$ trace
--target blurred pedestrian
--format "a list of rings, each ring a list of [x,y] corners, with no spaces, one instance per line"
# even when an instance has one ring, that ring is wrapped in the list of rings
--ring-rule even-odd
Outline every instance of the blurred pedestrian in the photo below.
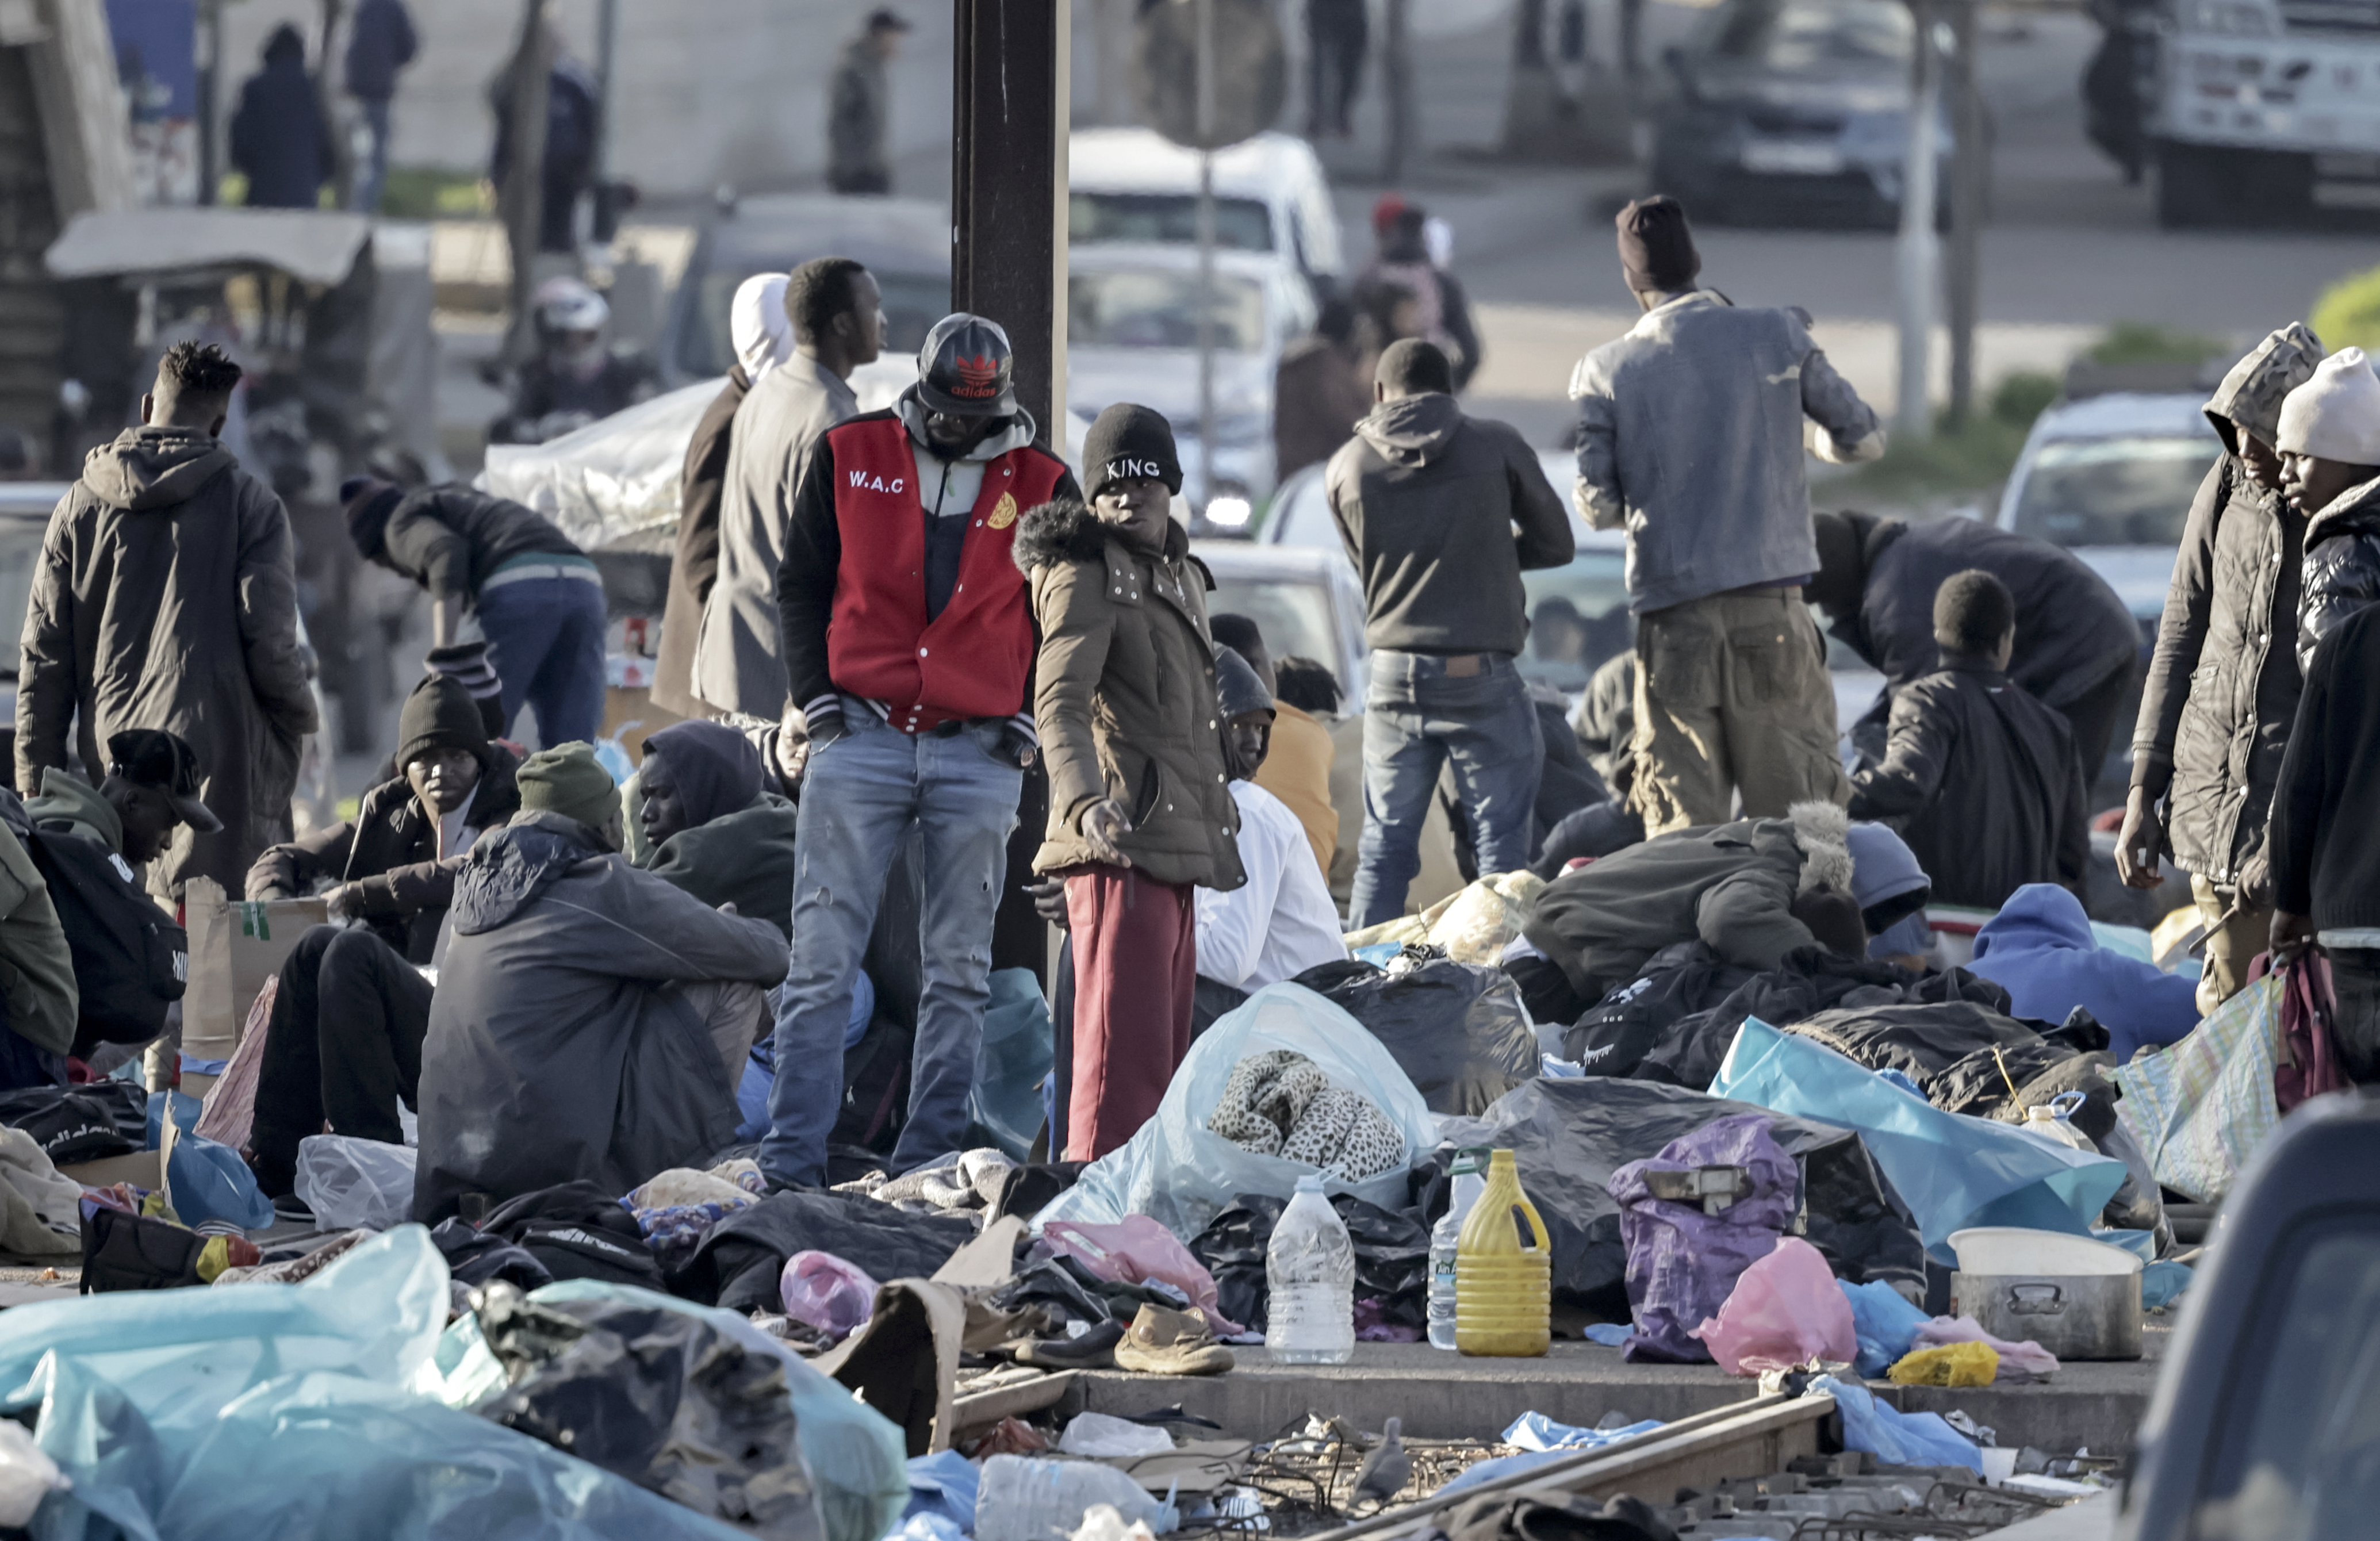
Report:
[[[351,538],[362,557],[417,583],[431,595],[433,649],[455,645],[467,613],[477,616],[502,686],[502,736],[510,736],[523,704],[535,710],[540,742],[549,746],[598,737],[605,706],[605,634],[608,617],[601,577],[593,561],[549,521],[522,504],[495,497],[459,482],[405,491],[379,479],[358,476],[341,484],[340,496]]]
[[[559,39],[549,27],[540,41],[540,55],[549,60],[545,140],[542,151],[538,250],[565,255],[577,250],[576,211],[578,200],[591,186],[602,105],[597,82],[585,67],[564,51]],[[508,65],[491,84],[488,93],[497,129],[491,157],[490,181],[501,189],[510,170],[513,149],[513,65]]]
[[[1527,444],[1509,425],[1466,416],[1455,402],[1449,358],[1428,342],[1407,338],[1383,352],[1374,383],[1377,406],[1325,472],[1329,505],[1365,588],[1371,662],[1364,725],[1365,819],[1349,924],[1359,929],[1404,915],[1407,892],[1419,868],[1420,830],[1443,767],[1451,762],[1457,795],[1472,825],[1482,873],[1506,873],[1527,866],[1544,750],[1537,713],[1515,664],[1528,628],[1522,571],[1564,565],[1575,555],[1570,519]]]
[[[1682,206],[1664,196],[1629,203],[1615,223],[1625,280],[1646,314],[1626,336],[1585,355],[1573,372],[1569,392],[1580,407],[1576,509],[1597,529],[1627,529],[1630,604],[1639,617],[1633,799],[1649,835],[1728,820],[1739,792],[1745,819],[1776,818],[1805,799],[1845,800],[1849,788],[1837,757],[1835,703],[1822,640],[1803,601],[1803,583],[1819,569],[1804,473],[1803,419],[1815,422],[1818,455],[1840,462],[1880,457],[1885,439],[1875,415],[1818,350],[1796,311],[1742,308],[1694,285],[1701,266]]]
[[[2309,667],[2320,638],[2351,614],[2380,601],[2380,381],[2363,349],[2350,346],[2324,359],[2308,382],[2290,393],[2282,408],[2277,446],[2283,458],[2283,483],[2294,509],[2307,519],[2297,651],[2301,668]]]
[[[1027,513],[1018,527],[1014,560],[1026,573],[1039,636],[1034,709],[1051,782],[1047,837],[1033,861],[1036,873],[1063,878],[1075,973],[1067,1160],[1092,1160],[1120,1147],[1153,1115],[1191,1044],[1198,960],[1196,890],[1235,891],[1247,882],[1235,840],[1241,819],[1229,785],[1203,576],[1168,507],[1183,479],[1172,431],[1161,413],[1120,403],[1105,409],[1089,428],[1082,455],[1091,499],[1054,498]]]
[[[2372,817],[2373,788],[2380,783],[2380,609],[2367,607],[2343,619],[2319,642],[2305,675],[2301,710],[2285,755],[2274,799],[2270,846],[2276,904],[2268,939],[2276,960],[2295,960],[2309,944],[2318,944],[2327,958],[2335,1008],[2331,1026],[2342,1069],[2362,1086],[2380,1082],[2380,820]]]
[[[1328,460],[1353,434],[1354,424],[1371,409],[1369,358],[1362,337],[1363,324],[1352,301],[1335,295],[1322,303],[1313,331],[1292,341],[1283,350],[1276,367],[1274,398],[1275,481],[1285,482],[1295,471]]]
[[[892,1164],[906,1171],[961,1147],[987,1000],[994,923],[1026,767],[1038,750],[1027,691],[1037,650],[1032,607],[1011,548],[1022,511],[1077,492],[1065,463],[1035,444],[1038,425],[1014,399],[1013,347],[995,322],[963,312],[936,322],[917,355],[918,379],[892,406],[828,427],[810,447],[795,493],[776,583],[786,688],[812,742],[799,807],[800,885],[795,897],[793,965],[779,1001],[774,1050],[776,1075],[759,1162],[772,1183],[820,1184],[843,1094],[842,1056],[854,986],[896,853],[914,826],[924,882],[917,939],[924,967],[907,1113]],[[740,418],[797,366],[787,365],[760,383]],[[836,313],[823,297],[814,316]]]
[[[880,8],[870,13],[860,33],[845,42],[832,79],[828,126],[829,181],[834,191],[844,194],[884,195],[892,190],[889,154],[889,84],[886,65],[896,55],[902,36],[911,30],[909,22],[893,11]]]
[[[358,103],[372,142],[368,155],[355,178],[349,207],[370,214],[379,211],[388,169],[391,105],[398,73],[414,59],[419,43],[404,0],[360,0],[354,18],[345,61],[346,89]]]
[[[720,517],[735,416],[757,380],[795,355],[793,326],[784,306],[788,275],[764,273],[745,279],[730,302],[730,338],[735,357],[724,382],[695,426],[681,470],[679,516],[662,631],[650,695],[654,704],[684,717],[712,717],[718,710],[692,694],[691,676],[704,609],[716,582],[720,560]]]
[[[285,22],[273,29],[262,50],[262,68],[244,83],[229,127],[229,162],[249,179],[245,201],[249,207],[312,209],[318,205],[322,185],[332,177],[335,165],[331,135],[307,67],[303,37],[294,25]]]
[[[1430,220],[1426,209],[1390,192],[1376,201],[1373,218],[1377,251],[1357,280],[1358,289],[1402,291],[1412,297],[1412,314],[1395,319],[1394,337],[1415,337],[1430,342],[1449,358],[1455,393],[1464,388],[1478,367],[1484,353],[1462,285],[1431,254],[1427,230]]]
[[[1307,0],[1305,10],[1309,70],[1307,139],[1318,141],[1329,134],[1343,140],[1352,137],[1351,115],[1359,91],[1368,39],[1367,0]]]
[[[1942,581],[1933,606],[1939,667],[1893,694],[1888,741],[1882,762],[1854,775],[1849,810],[1853,819],[1883,821],[1900,835],[1932,881],[1932,898],[1938,903],[1996,911],[2027,883],[2058,882],[2079,892],[2087,875],[2090,846],[2082,768],[2065,721],[2010,681],[2007,672],[2020,629],[2014,598],[1998,577],[1979,570],[1956,574]]]
[[[2268,945],[2272,900],[2266,837],[2272,796],[2300,697],[2302,674],[2293,648],[2306,520],[2284,495],[2277,441],[2284,397],[2312,376],[2323,354],[2320,342],[2296,322],[2272,334],[2233,367],[2204,408],[2227,449],[2202,483],[2184,528],[2135,727],[2131,780],[2116,855],[2119,878],[2131,887],[2154,888],[2161,882],[2160,857],[2168,853],[2185,871],[2208,933],[2198,1005],[2207,1012],[2246,986],[2250,961]]]
[[[98,747],[129,728],[155,728],[180,736],[205,773],[199,797],[223,827],[214,832],[179,826],[165,856],[148,870],[152,891],[177,898],[188,878],[204,874],[236,894],[259,853],[293,838],[291,805],[303,736],[320,726],[298,635],[291,528],[281,501],[217,442],[242,370],[217,346],[183,342],[167,348],[141,406],[142,424],[92,453],[50,519],[23,630],[16,724],[17,786],[40,788],[44,770],[67,764],[70,729],[83,767],[106,766]]]
[[[537,443],[550,441],[650,398],[658,390],[658,377],[650,359],[634,346],[613,346],[608,338],[609,307],[603,297],[581,279],[561,274],[540,285],[531,298],[532,321],[539,350],[515,372],[508,411],[490,426],[490,442],[497,443]]]
[[[2064,548],[1971,518],[1939,519],[1912,524],[1856,512],[1824,512],[1813,516],[1820,566],[1807,586],[1807,598],[1828,616],[1832,633],[1887,677],[1884,690],[1852,731],[1854,743],[1870,758],[1879,758],[1893,696],[1938,666],[1933,599],[1944,580],[1960,571],[1985,570],[2008,587],[2017,603],[2017,650],[2009,673],[2032,696],[2067,719],[2089,781],[2098,777],[2138,667],[2141,628],[2119,594],[2090,566]]]
[[[702,610],[692,663],[691,694],[723,712],[756,722],[786,720],[789,703],[780,633],[778,579],[796,502],[815,450],[828,429],[857,414],[857,401],[847,382],[854,370],[880,357],[884,328],[879,284],[863,265],[846,258],[820,258],[797,267],[783,286],[778,307],[788,318],[792,358],[761,371],[731,426],[718,504],[716,579]]]
[[[1329,730],[1310,713],[1281,699],[1277,668],[1260,628],[1251,617],[1231,612],[1209,616],[1210,634],[1218,648],[1232,649],[1260,680],[1271,703],[1268,718],[1267,752],[1249,763],[1248,776],[1295,815],[1305,831],[1320,873],[1328,874],[1336,852],[1339,821],[1330,782],[1335,750]],[[1338,692],[1334,679],[1328,686],[1333,711]]]

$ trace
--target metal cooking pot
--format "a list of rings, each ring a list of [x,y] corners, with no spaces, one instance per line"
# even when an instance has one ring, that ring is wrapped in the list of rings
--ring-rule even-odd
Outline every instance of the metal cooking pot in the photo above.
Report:
[[[2137,1360],[2143,1354],[2143,1309],[2140,1274],[1978,1274],[1952,1273],[1950,1315],[1970,1316],[1991,1336],[2012,1341],[2033,1341],[2061,1360]]]

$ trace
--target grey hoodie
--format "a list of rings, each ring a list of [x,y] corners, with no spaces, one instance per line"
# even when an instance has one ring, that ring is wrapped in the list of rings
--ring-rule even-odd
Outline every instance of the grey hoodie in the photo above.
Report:
[[[1441,655],[1521,652],[1528,631],[1522,571],[1566,565],[1575,555],[1574,535],[1562,500],[1546,479],[1536,453],[1508,424],[1467,417],[1451,395],[1431,393],[1389,400],[1356,425],[1355,436],[1333,455],[1325,473],[1330,510],[1364,583],[1367,645],[1372,649]]]

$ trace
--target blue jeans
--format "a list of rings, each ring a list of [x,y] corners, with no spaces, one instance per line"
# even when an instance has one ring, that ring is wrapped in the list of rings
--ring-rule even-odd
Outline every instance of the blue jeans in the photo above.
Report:
[[[947,736],[905,734],[882,722],[862,702],[845,700],[845,734],[812,752],[800,798],[790,970],[781,996],[774,1046],[777,1069],[759,1163],[771,1183],[820,1185],[826,1174],[826,1142],[842,1101],[844,1049],[855,983],[897,845],[913,821],[918,828],[923,973],[907,1116],[892,1164],[902,1172],[962,1148],[989,986],[993,920],[1005,874],[1007,839],[1016,821],[1023,771],[1001,751],[1001,724],[973,724]]]
[[[539,577],[499,585],[482,591],[476,608],[502,687],[502,710],[507,736],[524,702],[535,709],[542,746],[595,739],[601,729],[605,701],[605,640],[607,615],[602,585],[575,577]]]
[[[350,208],[357,212],[377,213],[386,181],[390,139],[390,102],[386,99],[358,98],[358,102],[371,137],[371,149],[364,164],[359,167],[350,198]]]
[[[1524,868],[1530,855],[1534,804],[1543,767],[1544,746],[1536,712],[1512,659],[1501,655],[1466,655],[1482,661],[1469,675],[1451,674],[1446,658],[1382,650],[1372,654],[1364,731],[1364,782],[1366,814],[1350,906],[1350,928],[1359,929],[1404,915],[1408,889],[1420,868],[1418,838],[1443,767],[1451,761],[1458,795],[1473,825],[1478,869],[1484,876]]]

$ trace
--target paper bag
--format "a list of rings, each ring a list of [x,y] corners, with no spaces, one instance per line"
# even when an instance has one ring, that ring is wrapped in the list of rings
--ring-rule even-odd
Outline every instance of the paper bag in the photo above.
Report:
[[[189,939],[189,984],[183,1004],[182,1053],[196,1061],[228,1061],[236,1053],[249,1011],[268,978],[274,977],[309,928],[328,922],[327,902],[321,898],[252,902],[230,900],[212,879],[193,876],[185,888],[185,924]]]

